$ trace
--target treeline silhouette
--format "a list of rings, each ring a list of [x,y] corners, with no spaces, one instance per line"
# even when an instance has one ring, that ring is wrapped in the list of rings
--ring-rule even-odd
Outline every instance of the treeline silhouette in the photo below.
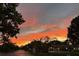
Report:
[[[68,28],[67,40],[63,42],[58,41],[56,37],[55,40],[51,39],[54,41],[50,41],[50,39],[47,35],[44,39],[42,38],[39,39],[41,40],[35,39],[33,40],[35,41],[33,41],[27,45],[24,46],[19,48],[19,47],[12,43],[11,43],[9,38],[12,37],[13,37],[17,38],[17,34],[18,34],[20,29],[19,26],[20,25],[24,22],[25,22],[22,17],[20,13],[17,12],[16,7],[18,6],[17,2],[16,4],[12,3],[1,3],[0,6],[0,34],[1,38],[0,42],[4,43],[2,44],[4,45],[0,45],[0,52],[4,52],[13,51],[20,49],[24,49],[23,50],[35,53],[41,53],[39,52],[49,53],[63,51],[70,51],[68,52],[75,51],[79,51],[79,16],[78,16],[73,19],[72,19],[71,23]]]
[[[11,52],[17,50],[21,49],[20,48],[14,44],[12,43],[5,43],[2,45],[0,45],[0,52]]]
[[[65,42],[61,42],[57,40],[53,40],[53,38],[51,42],[50,39],[50,38],[46,36],[43,40],[45,40],[43,43],[42,39],[38,40],[34,40],[30,43],[27,45],[23,47],[22,47],[25,51],[29,51],[35,53],[37,53],[42,52],[43,54],[43,52],[46,53],[54,51],[70,51],[71,49],[71,48],[67,43],[67,39]]]
[[[51,39],[54,41],[49,41],[50,39],[51,38],[47,37],[43,40],[47,40],[44,42],[42,42],[40,38],[40,40],[37,40],[37,39],[33,41],[29,44],[23,47],[23,49],[30,51],[34,53],[35,53],[39,52],[37,53],[42,52],[48,52],[46,53],[51,52],[55,52],[62,51],[66,51],[70,52],[75,51],[79,52],[79,16],[75,17],[74,19],[72,19],[71,23],[68,28],[67,40],[63,42],[57,41],[59,40],[55,40]]]
[[[11,43],[9,38],[12,37],[13,37],[17,38],[17,34],[18,34],[20,30],[19,25],[20,25],[24,22],[25,22],[23,19],[21,14],[17,12],[19,11],[16,10],[16,7],[20,4],[16,3],[0,3],[0,42],[1,42],[4,44],[0,46],[0,51],[8,51],[17,50],[18,48],[18,46],[17,46],[12,43]]]

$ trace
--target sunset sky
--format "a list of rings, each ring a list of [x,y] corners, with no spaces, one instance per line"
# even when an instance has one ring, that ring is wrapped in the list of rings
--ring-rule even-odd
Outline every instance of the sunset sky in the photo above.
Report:
[[[50,4],[52,3],[48,4],[44,3],[40,4],[41,3],[35,4],[25,3],[27,4],[19,4],[18,8],[17,6],[17,10],[23,17],[23,18],[26,22],[21,25],[20,27],[21,31],[20,29],[20,34],[16,35],[19,37],[17,39],[13,38],[12,39],[11,41],[14,43],[15,43],[20,46],[27,44],[33,40],[35,39],[37,40],[41,38],[46,36],[50,37],[50,41],[51,39],[52,41],[55,36],[59,41],[65,41],[67,36],[67,27],[69,26],[70,22],[74,17],[78,15],[79,11],[79,4],[58,4],[54,3]]]

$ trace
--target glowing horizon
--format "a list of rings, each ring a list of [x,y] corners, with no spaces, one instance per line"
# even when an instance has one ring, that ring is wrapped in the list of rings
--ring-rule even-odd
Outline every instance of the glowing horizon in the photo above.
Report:
[[[67,34],[67,29],[61,29],[59,30],[46,32],[36,33],[34,33],[26,35],[18,36],[17,40],[16,38],[12,38],[11,42],[12,41],[14,43],[16,43],[16,45],[21,46],[27,45],[29,43],[34,40],[38,40],[42,38],[45,38],[47,35],[50,39],[51,40],[55,39],[53,38],[56,37],[58,41],[64,42],[66,40]]]
[[[30,4],[21,4],[17,7],[17,11],[22,14],[23,18],[26,22],[24,23],[20,26],[19,26],[21,30],[20,32],[21,33],[16,36],[18,36],[17,40],[16,38],[12,38],[11,42],[12,41],[14,43],[16,43],[16,45],[21,46],[22,46],[29,43],[30,42],[35,39],[37,39],[37,40],[46,36],[47,36],[51,39],[53,39],[55,36],[59,41],[63,41],[62,42],[66,40],[67,36],[67,28],[69,25],[74,16],[78,15],[79,9],[79,4],[55,4],[57,3],[53,4],[48,4],[50,3],[46,4],[32,4],[28,3]]]

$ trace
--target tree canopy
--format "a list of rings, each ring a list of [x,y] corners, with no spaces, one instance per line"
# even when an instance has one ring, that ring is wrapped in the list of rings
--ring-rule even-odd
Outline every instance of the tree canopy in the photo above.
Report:
[[[79,16],[78,16],[74,18],[71,22],[70,26],[68,28],[68,37],[70,42],[74,45],[79,44]]]
[[[9,42],[9,37],[15,37],[13,36],[17,37],[15,36],[19,33],[20,27],[19,29],[19,25],[21,25],[24,21],[21,14],[17,12],[19,11],[16,10],[16,7],[19,5],[16,3],[1,3],[0,6],[0,29],[2,40],[5,42]]]

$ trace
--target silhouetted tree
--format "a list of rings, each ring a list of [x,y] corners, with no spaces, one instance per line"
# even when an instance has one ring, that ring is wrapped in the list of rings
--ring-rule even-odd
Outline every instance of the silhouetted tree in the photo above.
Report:
[[[71,22],[71,24],[68,28],[68,40],[74,45],[79,44],[79,16],[75,17]]]
[[[50,46],[57,45],[55,46],[59,45],[62,45],[63,43],[59,41],[55,40],[53,41],[51,41],[47,44]]]
[[[14,51],[20,49],[19,47],[14,44],[9,42],[10,43],[4,43],[4,44],[0,46],[0,52],[7,52]]]
[[[20,13],[17,12],[16,7],[18,6],[17,2],[16,4],[12,3],[1,3],[0,6],[0,30],[2,38],[2,40],[5,42],[3,43],[8,42],[9,42],[9,37],[14,37],[15,36],[17,38],[16,34],[19,33],[19,29],[20,30],[18,26],[22,24],[24,21]]]
[[[44,42],[41,42],[41,40],[33,40],[32,42],[27,45],[23,47],[21,47],[25,50],[27,50],[31,52],[37,52],[35,53],[44,52],[48,52],[48,43]]]

